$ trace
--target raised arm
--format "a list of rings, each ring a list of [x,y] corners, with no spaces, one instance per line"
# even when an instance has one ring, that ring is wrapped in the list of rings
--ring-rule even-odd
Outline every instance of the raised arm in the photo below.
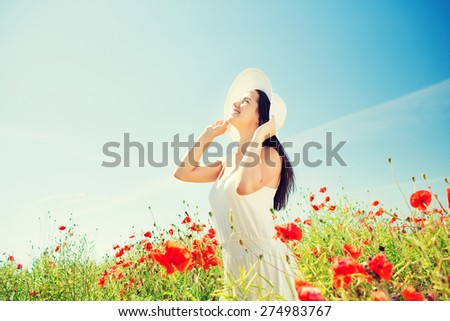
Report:
[[[209,165],[198,165],[202,155],[212,141],[218,136],[222,135],[226,130],[228,122],[222,120],[218,120],[206,128],[194,144],[185,155],[173,174],[177,179],[188,182],[214,182],[218,177],[222,169],[224,158]]]

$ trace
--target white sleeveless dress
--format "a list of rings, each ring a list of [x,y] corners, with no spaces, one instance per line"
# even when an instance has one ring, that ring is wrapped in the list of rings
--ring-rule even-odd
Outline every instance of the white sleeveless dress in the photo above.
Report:
[[[233,160],[233,167],[225,167],[223,174],[213,185],[209,194],[209,198],[212,215],[212,221],[216,230],[218,240],[222,247],[222,257],[224,265],[225,282],[233,285],[234,294],[241,300],[297,300],[294,279],[296,273],[287,262],[295,260],[291,250],[282,241],[272,238],[275,234],[274,224],[271,211],[276,189],[266,186],[248,195],[239,195],[236,191],[237,186],[235,165]]]

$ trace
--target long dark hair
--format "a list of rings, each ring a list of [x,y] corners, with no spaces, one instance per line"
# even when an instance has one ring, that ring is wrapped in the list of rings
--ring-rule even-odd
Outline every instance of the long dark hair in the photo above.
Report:
[[[289,194],[295,191],[295,177],[292,166],[289,160],[289,158],[286,152],[276,135],[273,135],[265,140],[261,146],[267,146],[274,147],[282,159],[282,165],[281,176],[278,188],[274,197],[274,209],[278,211],[285,208],[288,202]],[[259,126],[269,121],[270,101],[268,97],[264,91],[255,88],[259,96],[258,101]]]

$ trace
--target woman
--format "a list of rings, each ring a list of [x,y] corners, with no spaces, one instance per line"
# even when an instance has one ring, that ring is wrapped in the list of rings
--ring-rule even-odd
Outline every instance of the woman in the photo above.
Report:
[[[191,148],[173,175],[180,180],[192,182],[215,182],[209,194],[213,222],[217,231],[218,240],[222,246],[225,277],[225,282],[233,284],[233,291],[240,299],[251,300],[262,299],[266,300],[275,299],[295,300],[294,272],[290,269],[288,261],[293,259],[287,246],[280,241],[273,238],[275,232],[271,209],[280,210],[286,207],[289,193],[294,190],[294,172],[284,149],[275,135],[283,123],[286,115],[286,108],[280,97],[274,93],[266,75],[259,69],[251,68],[243,71],[235,80],[230,88],[225,105],[225,119],[217,121],[206,128],[197,141],[197,148]],[[216,163],[206,166],[197,165],[208,144],[218,136],[223,135],[227,129],[233,139],[239,142],[238,151],[233,155],[228,155]]]

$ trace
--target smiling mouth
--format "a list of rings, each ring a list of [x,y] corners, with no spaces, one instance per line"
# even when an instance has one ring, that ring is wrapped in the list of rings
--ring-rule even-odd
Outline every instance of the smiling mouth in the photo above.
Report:
[[[233,113],[240,113],[238,110],[234,109],[233,108]]]

